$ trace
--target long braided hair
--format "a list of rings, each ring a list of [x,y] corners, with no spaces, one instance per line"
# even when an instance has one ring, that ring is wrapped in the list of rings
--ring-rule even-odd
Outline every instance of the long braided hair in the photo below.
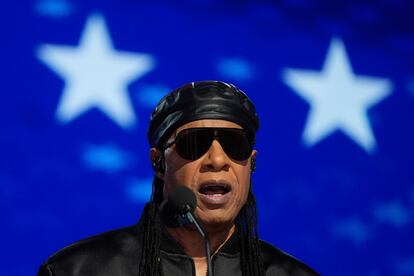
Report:
[[[150,202],[146,204],[140,220],[143,225],[143,239],[141,259],[139,265],[139,276],[158,276],[162,275],[160,257],[161,224],[158,209],[159,204],[163,201],[163,189],[164,183],[161,179],[154,177],[152,194]],[[252,185],[250,185],[247,202],[240,211],[236,219],[236,225],[239,238],[240,257],[242,276],[264,276],[264,270],[261,256],[257,230],[257,211],[255,198],[252,191]]]

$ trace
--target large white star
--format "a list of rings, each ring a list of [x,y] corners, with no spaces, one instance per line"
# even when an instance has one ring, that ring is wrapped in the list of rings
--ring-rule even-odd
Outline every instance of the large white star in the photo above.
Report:
[[[337,130],[341,131],[368,152],[373,152],[376,147],[376,142],[369,122],[368,113],[368,109],[382,100],[390,94],[392,89],[392,85],[391,81],[387,79],[362,76],[353,74],[351,65],[347,57],[345,48],[341,40],[336,38],[332,39],[322,71],[291,69],[284,69],[282,76],[284,82],[289,86],[300,96],[310,104],[310,109],[303,135],[303,141],[307,146],[311,146],[319,142]]]
[[[103,16],[97,15],[92,15],[88,19],[77,47],[58,45],[40,45],[36,56],[65,80],[65,86],[56,113],[57,118],[63,123],[67,123],[95,106],[123,128],[131,128],[137,121],[128,95],[127,86],[133,80],[142,76],[154,68],[154,60],[151,55],[117,51],[113,48],[110,36],[107,30]]]

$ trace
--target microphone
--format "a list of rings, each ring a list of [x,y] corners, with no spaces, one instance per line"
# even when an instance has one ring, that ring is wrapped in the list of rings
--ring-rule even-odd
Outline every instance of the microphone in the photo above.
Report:
[[[167,200],[164,201],[160,206],[160,217],[162,222],[166,225],[172,227],[179,227],[183,226],[187,224],[194,224],[197,230],[203,238],[205,242],[205,249],[207,261],[207,276],[212,276],[213,275],[211,259],[211,252],[209,239],[207,233],[202,226],[198,221],[194,215],[193,212],[196,206],[196,197],[194,193],[188,188],[184,186],[179,186],[172,191]]]
[[[180,227],[185,225],[191,223],[183,214],[187,212],[193,212],[195,208],[196,204],[196,198],[194,193],[189,189],[183,186],[179,186],[173,190],[167,199],[162,202],[160,206],[160,218],[164,225],[171,227]]]

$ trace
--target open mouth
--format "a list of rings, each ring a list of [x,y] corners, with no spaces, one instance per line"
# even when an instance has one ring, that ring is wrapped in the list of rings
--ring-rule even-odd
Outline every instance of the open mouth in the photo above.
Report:
[[[221,196],[227,194],[231,189],[229,185],[222,183],[207,183],[200,186],[199,193],[208,196]]]

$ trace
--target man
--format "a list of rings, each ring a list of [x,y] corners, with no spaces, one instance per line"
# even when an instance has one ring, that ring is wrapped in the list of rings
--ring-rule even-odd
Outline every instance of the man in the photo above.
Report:
[[[206,275],[207,264],[203,238],[191,225],[177,227],[160,220],[159,206],[171,193],[176,187],[185,186],[195,193],[197,201],[195,215],[208,233],[213,254],[213,275],[268,276],[272,275],[289,276],[319,275],[299,261],[268,244],[258,240],[256,228],[256,205],[250,182],[251,174],[255,169],[256,152],[253,148],[259,121],[253,104],[245,94],[233,85],[215,81],[191,82],[173,91],[162,99],[152,114],[148,133],[148,137],[151,148],[150,155],[154,172],[153,193],[150,202],[146,205],[138,225],[99,235],[74,244],[60,251],[46,261],[39,270],[38,276],[53,275],[57,276],[82,275],[94,276],[133,275],[147,276],[164,275]]]

